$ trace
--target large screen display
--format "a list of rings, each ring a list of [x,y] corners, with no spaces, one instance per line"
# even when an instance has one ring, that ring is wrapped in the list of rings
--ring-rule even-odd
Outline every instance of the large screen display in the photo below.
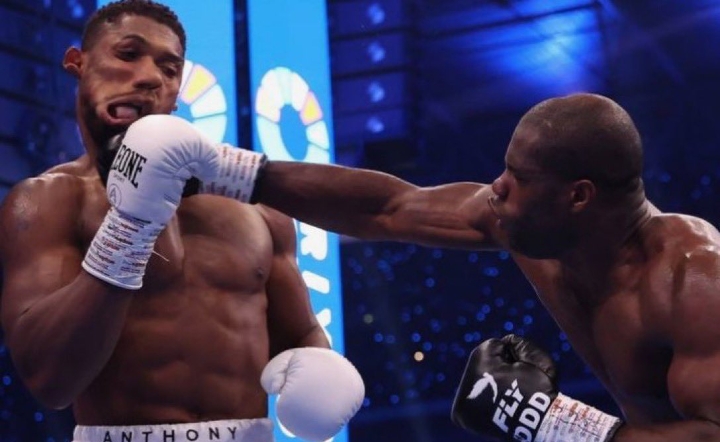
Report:
[[[247,0],[251,97],[252,95],[254,150],[265,152],[270,159],[302,161],[318,163],[333,163],[334,156],[327,15],[325,0]],[[299,265],[310,292],[312,305],[319,320],[326,331],[334,350],[344,354],[341,289],[339,265],[339,245],[337,235],[303,223],[297,223]],[[277,441],[298,440],[278,424],[276,435]],[[348,440],[344,430],[332,440],[339,442]]]

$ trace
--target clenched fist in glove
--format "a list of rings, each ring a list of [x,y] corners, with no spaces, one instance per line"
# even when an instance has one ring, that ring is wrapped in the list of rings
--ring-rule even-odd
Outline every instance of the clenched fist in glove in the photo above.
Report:
[[[128,289],[139,289],[151,254],[157,238],[174,214],[180,202],[186,181],[193,176],[203,179],[209,179],[218,175],[220,168],[219,156],[208,139],[200,133],[187,121],[167,115],[149,115],[131,124],[112,155],[110,166],[98,162],[99,173],[106,182],[106,191],[111,207],[88,249],[82,265],[87,272],[111,284]],[[103,153],[99,157],[106,161],[111,158]]]
[[[190,123],[178,117],[167,115],[148,115],[132,123],[126,132],[113,138],[105,149],[100,151],[96,163],[98,172],[106,189],[111,208],[91,244],[82,265],[87,272],[111,284],[128,289],[139,289],[156,240],[175,212],[183,196],[196,193],[216,194],[249,203],[259,173],[265,163],[265,155],[223,144],[213,143]]]
[[[341,355],[329,349],[312,347],[290,349],[281,353],[272,359],[264,369],[261,378],[261,384],[269,394],[279,394],[276,406],[278,419],[282,425],[295,435],[307,441],[316,442],[324,441],[335,435],[358,411],[364,398],[364,384],[360,375],[351,363]]]
[[[491,339],[482,343],[472,352],[456,394],[452,410],[452,420],[458,425],[472,432],[502,440],[528,442],[605,442],[610,440],[621,424],[619,419],[559,393],[557,387],[555,366],[549,355],[526,339],[513,335],[508,335],[500,339]]]

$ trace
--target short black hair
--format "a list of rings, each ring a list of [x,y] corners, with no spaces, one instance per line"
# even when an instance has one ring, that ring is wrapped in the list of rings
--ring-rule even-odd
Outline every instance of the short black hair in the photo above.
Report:
[[[525,124],[531,124],[541,131],[543,140],[542,147],[538,151],[538,159],[545,170],[551,171],[559,177],[570,180],[589,179],[601,188],[608,190],[615,189],[631,190],[641,183],[641,177],[643,170],[643,151],[641,137],[631,117],[619,104],[604,96],[585,93],[580,93],[546,100],[533,107],[520,121]]]
[[[186,47],[186,33],[176,14],[167,6],[156,2],[152,0],[118,0],[110,3],[95,11],[87,21],[83,32],[81,44],[81,50],[89,50],[95,43],[102,26],[107,23],[114,23],[120,18],[125,15],[136,15],[150,18],[161,24],[168,26],[179,38],[183,52],[184,54]]]

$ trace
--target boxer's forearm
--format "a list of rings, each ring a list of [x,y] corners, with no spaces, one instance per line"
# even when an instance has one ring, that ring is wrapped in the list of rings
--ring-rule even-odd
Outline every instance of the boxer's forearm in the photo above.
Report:
[[[300,339],[296,347],[311,347],[330,348],[330,344],[326,335],[322,327],[319,325],[312,329],[312,330]]]
[[[671,423],[642,426],[637,426],[625,425],[618,430],[610,442],[676,442],[680,441],[687,442],[703,442],[720,440],[720,426],[712,422],[699,420],[690,420]]]
[[[339,166],[270,161],[266,166],[256,192],[257,202],[271,206],[301,221],[335,232],[365,239],[385,239],[389,237],[388,226],[385,222],[393,209],[393,201],[397,200],[403,193],[417,189],[413,185],[390,175],[374,171],[348,168]]]
[[[130,293],[114,288],[82,271],[72,283],[46,296],[31,306],[16,320],[6,338],[11,349],[11,354],[19,373],[37,399],[49,408],[65,408],[90,384],[107,362],[119,338],[132,297]]]

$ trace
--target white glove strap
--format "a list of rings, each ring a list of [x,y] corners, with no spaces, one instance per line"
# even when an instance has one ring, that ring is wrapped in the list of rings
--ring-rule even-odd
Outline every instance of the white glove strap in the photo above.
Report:
[[[621,424],[621,420],[614,416],[606,414],[588,405],[559,393],[551,405],[541,424],[535,439],[536,442],[560,442],[564,441],[583,442],[607,442]]]
[[[220,160],[220,172],[214,180],[203,180],[200,189],[200,193],[217,195],[235,199],[245,203],[250,201],[259,171],[264,163],[266,156],[260,153],[234,147],[228,144],[223,144],[217,147]]]
[[[93,240],[82,263],[82,267],[89,273],[102,280],[119,287],[127,289],[141,289],[146,266],[152,253],[155,241],[165,226],[159,224],[148,222],[124,215],[111,207]]]

